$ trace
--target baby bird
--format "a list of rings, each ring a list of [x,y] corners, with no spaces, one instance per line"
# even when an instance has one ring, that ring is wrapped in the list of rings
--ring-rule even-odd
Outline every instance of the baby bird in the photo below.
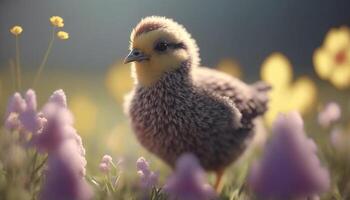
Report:
[[[135,86],[133,90],[127,97],[125,103],[125,109],[131,120],[131,124],[138,140],[146,149],[158,156],[173,168],[179,156],[185,153],[193,153],[199,160],[202,167],[208,171],[214,171],[217,175],[216,188],[220,182],[224,169],[234,161],[244,152],[249,140],[254,133],[254,127],[253,120],[264,113],[267,109],[267,91],[271,88],[266,84],[261,82],[253,85],[248,85],[233,77],[215,70],[199,66],[200,59],[197,45],[195,41],[183,26],[172,20],[164,17],[152,16],[141,20],[131,33],[130,52],[125,59],[125,63],[132,62],[132,75],[135,80]]]

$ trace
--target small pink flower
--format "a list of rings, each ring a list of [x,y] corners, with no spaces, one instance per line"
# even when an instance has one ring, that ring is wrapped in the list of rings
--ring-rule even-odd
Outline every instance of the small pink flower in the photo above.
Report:
[[[109,155],[104,155],[99,165],[99,167],[100,171],[106,174],[110,172],[111,168],[111,165],[113,161],[111,156]]]
[[[150,170],[149,163],[142,157],[141,157],[136,161],[137,172],[140,178],[139,187],[144,190],[149,190],[156,186],[158,181],[159,174]]]
[[[340,128],[334,128],[331,132],[330,136],[330,140],[331,144],[335,150],[336,149],[338,152],[343,153],[348,153],[350,150],[350,132],[347,132],[347,131]]]
[[[170,199],[193,200],[207,200],[212,199],[216,197],[216,195],[212,187],[205,181],[204,174],[205,174],[199,163],[197,159],[194,155],[190,154],[185,154],[179,158],[177,162],[175,171],[173,175],[169,179],[164,187],[164,191],[169,194]]]
[[[303,126],[303,122],[301,116],[295,112],[284,115],[279,115],[273,126],[272,130],[273,134],[271,139],[266,146],[261,159],[253,164],[248,178],[248,182],[251,188],[257,195],[263,199],[294,199],[310,197],[327,191],[330,185],[330,180],[328,171],[322,167],[316,154],[317,148],[316,144],[310,139],[306,137]]]
[[[324,108],[318,115],[318,122],[322,127],[326,128],[330,126],[333,123],[340,119],[341,115],[341,110],[338,104],[334,102],[329,102]]]

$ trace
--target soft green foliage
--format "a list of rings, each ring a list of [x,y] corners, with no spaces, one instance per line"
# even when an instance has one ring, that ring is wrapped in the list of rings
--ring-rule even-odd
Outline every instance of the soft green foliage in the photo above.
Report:
[[[0,171],[1,169],[0,178],[0,196],[6,199],[36,199],[38,195],[40,188],[43,176],[43,171],[46,159],[47,156],[41,155],[29,148],[30,149],[24,148],[24,141],[20,141],[19,137],[17,132],[10,133],[2,129],[0,133]]]

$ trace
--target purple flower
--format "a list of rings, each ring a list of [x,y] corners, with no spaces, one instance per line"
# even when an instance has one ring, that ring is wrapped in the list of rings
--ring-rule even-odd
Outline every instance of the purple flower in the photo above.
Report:
[[[54,92],[49,99],[49,102],[63,107],[67,107],[67,102],[65,94],[63,90],[58,90]]]
[[[42,152],[48,153],[48,160],[47,165],[48,169],[45,173],[45,180],[40,195],[40,199],[45,200],[49,199],[86,200],[91,199],[93,193],[84,178],[86,161],[85,158],[85,150],[82,144],[81,138],[77,133],[73,126],[73,117],[66,104],[66,98],[62,90],[58,90],[51,96],[49,101],[40,112],[37,112],[37,104],[35,92],[32,90],[27,90],[24,100],[19,93],[14,94],[9,103],[7,110],[5,125],[8,130],[17,130],[21,133],[32,133],[30,144]]]
[[[110,173],[111,168],[111,165],[113,161],[111,156],[109,155],[104,155],[102,158],[101,163],[100,161],[99,167],[100,171],[107,174],[109,171]]]
[[[78,142],[76,130],[72,127],[73,119],[72,115],[68,109],[62,107],[55,104],[50,103],[45,105],[42,111],[42,115],[46,120],[45,126],[43,127],[41,132],[33,136],[33,140],[32,143],[37,147],[39,151],[43,152],[47,152],[49,153],[55,150],[64,140],[69,139],[76,139],[78,144]]]
[[[141,189],[146,190],[146,191],[151,189],[157,185],[159,174],[150,170],[149,163],[142,157],[141,157],[136,161],[137,172],[140,178],[140,180],[139,185]]]
[[[10,131],[19,130],[21,126],[21,124],[19,120],[18,119],[18,114],[16,113],[10,113],[7,117],[5,121],[5,126],[4,124],[5,129]]]
[[[216,197],[214,190],[206,182],[204,176],[204,172],[195,156],[191,154],[184,154],[179,158],[177,162],[175,171],[173,175],[169,179],[164,187],[164,191],[169,194],[170,199],[193,200],[203,200],[212,199]]]
[[[6,114],[6,118],[12,113],[16,113],[18,114],[23,112],[26,108],[26,103],[25,101],[19,93],[15,93],[10,99],[9,103],[8,104]]]
[[[329,174],[326,169],[321,167],[320,162],[316,154],[317,148],[314,142],[306,137],[303,127],[303,122],[301,116],[295,112],[284,115],[280,115],[274,123],[272,128],[273,134],[271,139],[265,149],[261,160],[253,164],[249,175],[248,182],[253,191],[260,197],[269,198],[284,199],[303,198],[322,193],[328,190],[330,185]]]
[[[19,117],[20,122],[24,129],[29,132],[36,134],[38,131],[42,129],[44,125],[47,121],[46,119],[39,115],[38,114],[35,110],[30,110],[28,109],[20,114]]]
[[[12,131],[14,130],[18,130],[22,133],[26,132],[35,133],[41,129],[46,120],[38,115],[36,111],[37,107],[36,95],[34,91],[30,89],[26,93],[24,100],[19,93],[15,93],[11,99],[7,109],[7,113],[6,117],[5,126],[8,130]]]
[[[340,119],[341,115],[341,110],[338,104],[334,102],[329,102],[318,115],[318,123],[323,127],[328,127],[333,123]]]
[[[350,134],[346,132],[347,131],[340,128],[334,128],[331,132],[330,136],[330,140],[331,144],[338,152],[347,154],[348,151],[349,153],[350,147]]]
[[[39,196],[41,200],[60,200],[64,199],[71,200],[87,200],[92,198],[92,191],[90,187],[87,183],[84,178],[86,161],[84,157],[80,154],[80,150],[75,141],[73,140],[67,140],[58,147],[55,151],[49,155],[47,163],[48,170],[45,173],[45,179]]]
[[[27,110],[32,110],[36,111],[37,107],[37,102],[36,95],[34,91],[35,90],[29,89],[26,93],[25,97],[26,107]]]

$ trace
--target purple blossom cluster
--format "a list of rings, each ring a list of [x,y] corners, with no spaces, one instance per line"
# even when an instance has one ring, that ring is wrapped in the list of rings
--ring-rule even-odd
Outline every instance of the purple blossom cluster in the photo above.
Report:
[[[261,160],[255,163],[252,167],[248,180],[250,186],[255,193],[262,198],[285,199],[292,199],[307,198],[325,192],[329,189],[330,183],[329,173],[325,168],[321,167],[320,162],[316,154],[317,148],[316,144],[310,139],[306,137],[303,127],[303,121],[300,115],[295,112],[283,115],[279,115],[272,128],[273,135],[270,141],[267,145],[265,149]]]
[[[110,172],[111,168],[111,165],[113,161],[112,157],[109,155],[104,155],[102,158],[101,163],[100,161],[99,167],[100,171],[106,174]]]
[[[92,193],[90,188],[85,180],[85,167],[86,163],[85,156],[85,150],[82,144],[81,138],[77,133],[73,126],[73,116],[67,107],[66,96],[62,90],[55,91],[40,111],[37,111],[37,104],[35,92],[32,90],[28,90],[23,98],[19,93],[15,93],[10,100],[6,114],[6,120],[5,125],[6,129],[13,132],[17,131],[27,144],[32,147],[36,148],[38,152],[44,153],[48,154],[47,167],[45,174],[45,178],[39,198],[43,200],[49,199],[53,200],[57,199],[67,199],[84,200],[91,199]]]
[[[326,128],[330,126],[333,123],[340,119],[341,115],[341,111],[340,107],[337,103],[333,102],[328,102],[321,112],[319,112],[318,117],[318,122],[322,127]]]
[[[348,130],[338,127],[337,127],[333,129],[330,134],[330,142],[333,148],[338,152],[343,154],[346,155],[347,158],[350,158],[349,154],[348,153],[350,150],[350,134]]]
[[[151,171],[150,168],[149,163],[142,157],[141,157],[137,160],[136,164],[137,170],[137,174],[139,175],[140,179],[139,185],[142,190],[147,191],[148,191],[157,185],[159,174],[159,173]]]
[[[179,158],[177,162],[175,171],[173,173],[168,179],[163,187],[163,191],[168,195],[169,199],[194,200],[204,200],[215,199],[216,197],[215,191],[213,189],[206,181],[204,175],[205,174],[199,163],[198,159],[194,155],[190,154],[184,154]],[[148,199],[147,196],[151,189],[157,186],[159,174],[150,170],[149,164],[144,157],[140,157],[136,163],[137,172],[140,178],[139,181],[139,188],[143,191],[144,195],[144,199]]]
[[[214,199],[216,196],[215,192],[211,186],[206,183],[204,175],[205,174],[199,163],[198,159],[194,155],[190,154],[184,154],[179,158],[177,162],[175,171],[173,175],[169,179],[164,187],[164,191],[169,194],[170,199],[193,200],[205,200]]]
[[[18,131],[22,137],[26,138],[30,133],[37,134],[43,128],[45,123],[47,122],[40,112],[40,114],[36,112],[37,107],[36,96],[34,90],[28,90],[25,95],[24,99],[19,93],[15,93],[11,98],[8,105],[5,118],[6,118],[5,123],[5,128],[10,131]]]

